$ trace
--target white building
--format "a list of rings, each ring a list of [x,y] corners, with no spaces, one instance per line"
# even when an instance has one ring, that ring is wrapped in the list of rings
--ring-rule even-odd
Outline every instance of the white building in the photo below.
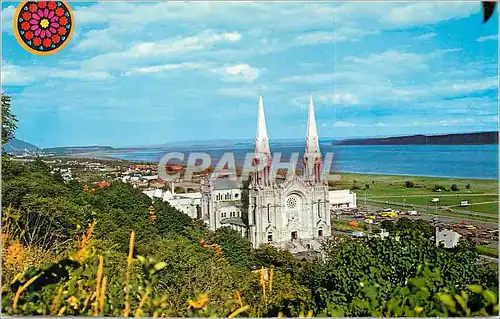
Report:
[[[315,119],[312,97],[309,106],[304,158],[303,175],[291,174],[286,178],[274,178],[270,164],[260,172],[252,172],[248,190],[248,222],[242,219],[243,197],[242,185],[233,179],[214,179],[202,180],[201,193],[174,194],[169,192],[158,192],[158,190],[144,191],[152,198],[161,198],[172,206],[194,218],[200,218],[206,222],[212,230],[227,226],[248,237],[254,247],[266,243],[289,250],[294,253],[312,250],[319,250],[321,238],[331,235],[331,210],[356,207],[356,195],[348,190],[329,191],[327,180],[323,173],[322,161]],[[272,158],[267,131],[262,96],[259,100],[255,153]]]
[[[329,196],[330,208],[331,210],[335,210],[343,208],[355,208],[357,207],[356,202],[356,193],[354,193],[349,190],[332,190],[334,191],[329,191]]]
[[[437,245],[444,244],[442,245],[446,248],[453,248],[457,246],[460,239],[461,235],[454,231],[446,229],[444,229],[440,230],[437,226],[435,233],[436,246]]]
[[[201,193],[191,193],[175,194],[168,190],[164,191],[160,189],[153,189],[144,191],[142,192],[152,199],[157,198],[169,203],[173,207],[191,217],[192,218],[201,218]]]

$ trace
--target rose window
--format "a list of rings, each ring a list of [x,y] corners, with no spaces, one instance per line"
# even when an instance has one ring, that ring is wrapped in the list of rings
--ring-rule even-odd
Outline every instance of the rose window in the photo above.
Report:
[[[288,208],[293,209],[297,206],[297,199],[294,197],[290,197],[289,199],[288,197],[286,204]]]

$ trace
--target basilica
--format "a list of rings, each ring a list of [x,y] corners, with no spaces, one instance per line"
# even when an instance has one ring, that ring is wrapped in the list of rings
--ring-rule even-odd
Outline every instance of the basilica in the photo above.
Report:
[[[252,172],[248,187],[247,199],[243,200],[243,186],[234,180],[209,178],[201,184],[200,212],[197,217],[203,219],[213,230],[225,226],[230,227],[248,237],[254,248],[266,243],[295,253],[311,250],[319,250],[321,238],[331,235],[331,210],[342,207],[356,207],[356,195],[347,190],[329,191],[327,179],[323,172],[322,161],[315,118],[313,101],[311,96],[308,111],[307,128],[305,140],[305,150],[302,160],[302,174],[293,173],[281,178],[274,174],[270,160],[264,169]],[[267,130],[262,96],[259,96],[257,127],[255,142],[255,153],[272,159]],[[244,222],[242,214],[246,210],[248,220]]]

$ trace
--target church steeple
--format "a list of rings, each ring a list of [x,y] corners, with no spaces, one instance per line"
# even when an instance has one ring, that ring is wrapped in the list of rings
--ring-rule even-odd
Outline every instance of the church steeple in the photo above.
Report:
[[[258,172],[257,170],[252,173],[252,179],[251,184],[254,186],[258,186],[262,187],[271,185],[271,157],[269,144],[269,140],[267,132],[263,102],[262,94],[259,97],[258,113],[257,124],[257,129],[255,141],[255,153],[259,156],[265,155],[267,158],[267,166]],[[253,165],[256,166],[263,159],[255,157],[253,161]]]
[[[323,182],[322,171],[322,162],[321,164],[322,157],[319,146],[319,142],[315,118],[313,99],[311,94],[309,104],[307,128],[306,143],[304,158],[304,178],[313,184],[321,183]]]
[[[257,124],[256,140],[255,138],[256,143],[256,147],[255,149],[256,153],[264,153],[268,154],[270,151],[269,144],[269,140],[267,132],[263,102],[262,94],[259,97],[258,115]]]
[[[315,117],[313,100],[312,95],[310,97],[308,117],[307,128],[306,144],[306,148],[305,152],[308,153],[318,153],[320,152],[319,148],[319,144],[316,124]]]

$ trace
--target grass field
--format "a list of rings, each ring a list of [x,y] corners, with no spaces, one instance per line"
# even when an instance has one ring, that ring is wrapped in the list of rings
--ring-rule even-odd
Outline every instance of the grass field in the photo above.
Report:
[[[367,174],[356,174],[342,173],[337,181],[332,174],[330,178],[331,184],[335,189],[352,189],[357,193],[358,203],[363,204],[366,195],[368,204],[378,203],[377,205],[384,206],[385,202],[414,205],[420,209],[431,212],[435,212],[435,204],[430,199],[437,198],[441,199],[437,205],[438,213],[443,213],[447,209],[451,209],[459,214],[470,212],[477,213],[484,218],[498,220],[498,181],[492,180],[461,179],[414,176],[383,175]],[[468,200],[469,207],[460,207],[460,201]],[[411,189],[405,186],[405,181],[411,181],[414,185]],[[434,191],[437,184],[444,189],[440,192]],[[450,191],[453,184],[457,186],[458,190]],[[470,186],[467,191],[466,185]]]
[[[493,248],[488,246],[478,245],[476,248],[477,252],[483,255],[485,255],[498,258],[498,250],[497,248]]]

